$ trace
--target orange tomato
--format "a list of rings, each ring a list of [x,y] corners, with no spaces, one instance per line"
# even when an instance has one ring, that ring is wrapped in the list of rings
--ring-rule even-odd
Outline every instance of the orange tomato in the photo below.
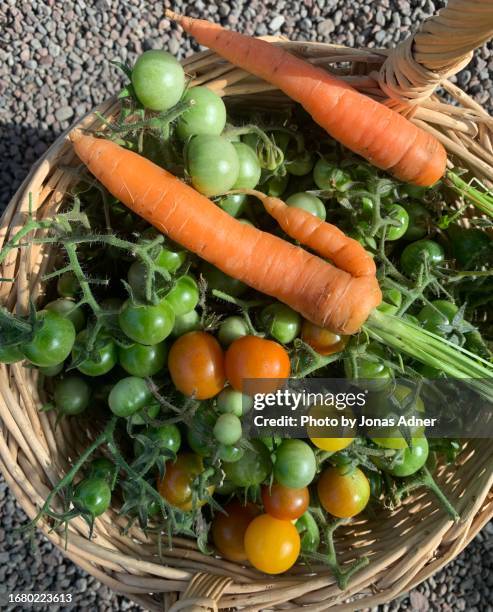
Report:
[[[286,350],[277,342],[250,335],[241,337],[233,342],[227,350],[225,360],[226,376],[233,388],[238,391],[244,391],[244,381],[250,379],[269,379],[264,382],[259,381],[258,388],[252,389],[248,386],[246,390],[249,394],[256,393],[266,393],[274,391],[280,386],[279,382],[289,377],[291,369],[289,356]]]
[[[259,513],[259,509],[254,503],[248,503],[244,506],[239,500],[235,500],[223,507],[226,514],[219,512],[216,514],[212,523],[211,532],[213,541],[221,556],[231,561],[240,562],[247,560],[244,544],[244,538],[246,530],[250,523]]]
[[[189,511],[193,509],[193,497],[192,484],[196,477],[203,472],[204,468],[202,458],[192,453],[183,453],[179,454],[175,462],[169,461],[166,464],[166,472],[162,479],[158,478],[157,487],[160,495],[166,499],[168,503],[184,511]],[[196,500],[196,506],[199,507],[205,504],[207,500]],[[207,489],[211,495],[214,489],[212,486]]]
[[[192,331],[179,337],[170,348],[168,359],[168,367],[171,378],[176,388],[185,395],[194,397],[199,400],[212,398],[223,389],[225,382],[224,354],[217,340],[211,335],[202,331]]]
[[[245,534],[244,543],[247,559],[255,568],[268,574],[279,574],[284,572],[294,565],[299,555],[300,549],[300,537],[296,528],[290,521],[277,519],[267,514],[262,514],[254,519],[249,525]]]
[[[261,492],[262,500],[266,513],[276,518],[283,520],[293,520],[302,516],[308,508],[310,499],[309,491],[307,487],[299,488],[290,488],[274,482],[273,486],[264,485]]]
[[[312,347],[315,351],[324,356],[330,355],[341,351],[346,345],[348,341],[348,336],[342,336],[334,333],[324,328],[318,326],[306,320],[302,324],[301,336],[302,340]]]
[[[317,490],[319,499],[321,504],[325,510],[334,516],[340,518],[350,518],[360,513],[366,506],[369,500],[370,494],[370,484],[368,478],[358,467],[348,473],[346,467],[329,467],[322,473],[317,484]]]

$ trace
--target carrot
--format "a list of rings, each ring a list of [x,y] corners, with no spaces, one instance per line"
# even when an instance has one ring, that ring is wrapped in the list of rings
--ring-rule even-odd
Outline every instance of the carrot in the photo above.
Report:
[[[374,261],[370,255],[359,242],[345,235],[339,228],[320,219],[314,215],[302,209],[288,206],[278,198],[268,196],[256,190],[243,189],[238,191],[252,195],[260,199],[265,209],[279,224],[288,235],[316,252],[323,257],[331,260],[339,269],[343,270],[356,277],[376,274],[376,267]]]
[[[244,282],[255,289],[276,298],[288,305],[314,323],[340,334],[352,334],[358,330],[381,300],[380,288],[374,275],[354,276],[311,253],[276,236],[240,222],[170,173],[135,153],[122,148],[114,142],[85,135],[76,129],[71,135],[76,153],[96,178],[120,201],[172,239],[190,251],[216,266],[225,273]]]
[[[179,15],[167,9],[167,16],[176,21],[201,44],[213,50],[233,64],[276,86],[291,98],[303,106],[313,119],[335,139],[376,166],[388,171],[401,180],[424,186],[430,186],[443,176],[446,168],[446,150],[435,137],[421,129],[393,110],[360,93],[347,84],[319,68],[267,42],[224,29],[220,25]]]

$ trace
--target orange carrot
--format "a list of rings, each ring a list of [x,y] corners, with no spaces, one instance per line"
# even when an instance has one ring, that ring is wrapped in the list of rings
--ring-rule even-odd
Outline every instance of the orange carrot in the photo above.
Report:
[[[360,93],[349,85],[326,72],[270,43],[224,29],[219,25],[206,21],[182,16],[168,10],[166,15],[176,21],[201,44],[213,50],[233,64],[276,86],[291,98],[303,106],[313,119],[335,139],[376,166],[388,171],[401,180],[424,186],[430,186],[443,176],[446,166],[446,151],[436,138],[421,129],[393,110]]]
[[[376,274],[376,267],[374,261],[370,255],[359,242],[345,235],[339,228],[320,219],[314,215],[302,209],[286,205],[283,201],[278,198],[268,196],[256,190],[243,189],[238,191],[253,195],[262,201],[263,206],[289,236],[312,249],[323,257],[331,260],[339,269],[343,270],[356,277]]]
[[[276,298],[288,305],[314,323],[341,334],[352,334],[358,330],[381,300],[380,288],[374,275],[354,276],[334,266],[313,254],[276,236],[240,222],[225,212],[208,199],[165,170],[133,152],[127,150],[108,140],[85,136],[77,129],[71,135],[76,153],[96,178],[120,201],[172,239],[190,251],[216,266],[225,273],[244,282],[255,289]]]

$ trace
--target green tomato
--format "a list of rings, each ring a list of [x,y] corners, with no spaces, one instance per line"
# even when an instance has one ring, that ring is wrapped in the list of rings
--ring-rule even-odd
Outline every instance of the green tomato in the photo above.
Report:
[[[390,225],[386,226],[387,230],[386,235],[387,240],[393,241],[402,238],[405,234],[408,228],[409,222],[409,216],[406,210],[398,204],[392,204],[388,207],[387,216],[399,225]]]
[[[392,379],[392,371],[382,362],[369,359],[362,357],[357,360],[357,372],[354,372],[350,360],[345,360],[344,366],[347,379],[360,380],[364,381],[364,385],[370,390],[374,392],[381,391],[388,387]]]
[[[12,346],[3,346],[5,347],[0,346],[0,363],[11,364],[23,360],[24,356],[19,345],[14,345]]]
[[[172,273],[176,272],[184,263],[187,256],[186,251],[175,248],[162,248],[155,260],[156,264],[161,267]]]
[[[184,315],[194,310],[199,301],[199,288],[194,278],[188,275],[185,275],[178,278],[170,291],[165,298],[172,308],[175,314],[175,317]]]
[[[262,310],[260,317],[263,326],[269,335],[283,344],[291,343],[299,334],[301,329],[301,316],[289,307],[281,303],[275,303],[268,306]]]
[[[59,276],[57,283],[57,291],[61,297],[65,297],[72,298],[76,296],[80,291],[80,286],[79,282],[75,276],[72,272],[66,272]]]
[[[188,145],[186,154],[187,160],[187,170],[192,182],[193,187],[198,191],[209,197],[223,194],[231,189],[239,177],[240,165],[237,153],[233,144],[222,136],[206,135],[193,136]]]
[[[300,518],[296,520],[295,526],[301,538],[301,549],[304,553],[315,552],[317,551],[320,545],[320,532],[317,523],[309,511],[306,511]]]
[[[176,105],[182,96],[185,85],[185,76],[182,66],[170,53],[160,50],[150,50],[145,52],[138,58],[132,71],[131,79],[136,96],[145,108],[157,111],[164,111]]]
[[[421,266],[426,260],[431,268],[440,265],[444,260],[444,251],[441,245],[431,240],[424,239],[411,243],[406,246],[401,255],[400,261],[402,270],[409,276],[416,276],[419,272]]]
[[[148,423],[148,419],[155,419],[158,415],[161,408],[159,403],[153,399],[150,403],[145,406],[135,413],[131,415],[127,420],[134,426],[146,425]]]
[[[301,192],[293,194],[287,198],[286,203],[287,205],[305,210],[323,221],[326,219],[326,210],[322,201],[317,197],[307,192]]]
[[[55,404],[60,413],[67,415],[76,415],[82,413],[88,407],[90,398],[90,390],[89,386],[85,380],[79,377],[71,376],[57,382],[54,391],[54,398]]]
[[[176,128],[179,138],[185,140],[191,136],[200,134],[213,135],[220,135],[225,127],[226,121],[226,108],[222,98],[208,88],[199,86],[188,89],[183,96],[183,102],[191,102],[193,105],[179,117]]]
[[[31,341],[21,346],[21,350],[25,357],[32,363],[37,366],[43,367],[56,365],[64,361],[70,353],[74,344],[75,338],[75,329],[72,322],[68,319],[63,317],[58,313],[47,310],[38,311],[36,318],[42,323],[39,329],[35,333]]]
[[[240,419],[235,415],[231,413],[224,413],[219,416],[214,426],[213,431],[214,437],[220,444],[227,445],[232,445],[239,441],[242,435],[242,428]]]
[[[253,399],[249,396],[243,394],[239,391],[237,391],[230,387],[225,387],[218,395],[216,399],[218,410],[222,413],[229,413],[235,415],[236,417],[240,417],[249,412],[253,405]]]
[[[425,305],[418,314],[417,317],[421,324],[426,330],[438,335],[445,337],[451,332],[445,328],[451,325],[459,310],[457,306],[451,302],[444,300],[436,300],[429,304]]]
[[[450,238],[452,255],[460,268],[467,270],[473,269],[484,263],[490,267],[493,262],[493,242],[489,235],[484,231],[477,228],[464,228],[453,225],[449,227],[447,232]]]
[[[67,298],[59,298],[45,305],[45,309],[55,312],[72,321],[76,332],[80,331],[85,326],[85,316],[81,308],[76,306],[76,304],[71,300]]]
[[[161,300],[157,305],[137,305],[128,300],[125,303],[119,316],[119,324],[124,333],[131,339],[141,344],[150,345],[160,344],[172,331],[175,319],[175,314],[171,306],[166,300]]]
[[[98,335],[92,352],[98,357],[96,358],[88,357],[77,366],[77,369],[85,375],[94,377],[103,375],[110,371],[116,364],[118,360],[117,353],[117,348],[112,338],[107,335],[103,332]],[[73,348],[72,355],[74,361],[79,358],[81,351],[87,340],[88,331],[87,329],[80,332],[77,336],[77,341]]]
[[[239,316],[231,316],[224,319],[221,323],[218,332],[218,338],[220,343],[225,347],[229,346],[234,341],[243,336],[249,335],[249,329],[245,320]]]
[[[263,190],[268,196],[273,197],[280,197],[285,191],[288,185],[289,181],[289,174],[285,174],[284,176],[273,176],[269,179],[266,182],[263,186]]]
[[[261,173],[261,168],[256,153],[248,145],[241,142],[234,142],[233,145],[237,154],[239,163],[239,172],[238,177],[233,186],[234,189],[254,189],[257,185],[260,179]]]
[[[181,436],[179,428],[174,424],[168,424],[153,428],[148,428],[143,433],[152,441],[157,443],[160,450],[163,451],[170,451],[176,454],[180,448],[181,444]],[[134,447],[134,453],[136,456],[141,454],[144,450],[143,445],[137,440],[135,440]]]
[[[88,472],[89,478],[95,478],[102,479],[109,483],[113,481],[115,475],[116,467],[114,463],[105,457],[100,457],[95,459],[90,463]]]
[[[135,261],[129,268],[127,274],[128,283],[137,297],[143,298],[146,292],[147,270],[146,266],[141,261]],[[161,268],[170,273],[174,273],[182,266],[186,259],[186,253],[183,251],[163,248],[153,261]]]
[[[304,152],[298,154],[291,160],[286,163],[286,169],[289,174],[296,176],[303,176],[308,174],[312,170],[314,163],[313,156],[306,151],[302,151]]]
[[[311,447],[304,441],[297,439],[285,439],[280,445],[275,452],[274,475],[276,481],[283,486],[291,488],[301,488],[309,485],[315,477],[317,465],[315,455]]]
[[[271,471],[272,467],[272,463],[268,449],[258,440],[251,440],[250,443],[252,447],[245,450],[244,454],[240,461],[232,463],[223,462],[222,467],[228,480],[238,487],[246,487],[259,485],[267,478]]]
[[[218,451],[218,455],[221,460],[228,463],[234,463],[238,461],[243,457],[244,453],[244,449],[236,445],[229,445],[219,444]]]
[[[178,337],[187,333],[191,331],[195,331],[200,329],[200,316],[196,310],[192,310],[192,311],[180,316],[176,316],[173,328],[171,334],[174,337]]]
[[[243,294],[248,288],[246,284],[234,278],[229,276],[211,264],[206,262],[204,262],[201,267],[201,272],[206,280],[209,290],[216,289],[234,297],[237,297]]]
[[[427,460],[429,452],[429,446],[426,437],[418,437],[416,438],[412,438],[412,447],[404,449],[402,452],[402,458],[398,459],[394,462],[393,467],[387,470],[394,476],[399,477],[407,477],[414,474],[424,466]]]
[[[88,478],[81,481],[75,490],[73,502],[76,507],[88,513],[94,517],[100,516],[108,509],[111,501],[111,490],[107,481],[101,478]]]
[[[137,377],[132,376],[119,380],[112,388],[108,397],[108,403],[111,410],[114,414],[120,417],[128,417],[134,414],[146,406],[152,400],[152,394],[145,380]]]
[[[217,205],[230,215],[236,218],[243,213],[248,199],[248,196],[245,194],[230,194],[220,199],[217,203]]]
[[[346,171],[339,168],[333,164],[322,158],[316,162],[313,172],[313,178],[315,183],[319,189],[331,191],[333,190],[342,191],[347,191],[352,181],[351,177]]]
[[[213,411],[206,405],[201,405],[198,409],[194,416],[193,423],[193,427],[188,428],[187,433],[187,441],[191,449],[197,454],[203,457],[210,456],[214,449],[214,443],[212,439],[212,431],[216,421],[216,417]]]
[[[404,239],[410,241],[415,241],[424,238],[428,233],[431,223],[431,216],[427,209],[421,203],[414,201],[403,203],[409,217],[408,229],[404,235]]]
[[[162,370],[166,364],[168,350],[165,343],[162,342],[156,345],[149,345],[135,344],[128,347],[118,347],[118,359],[120,364],[125,371],[133,376],[144,378],[153,376]]]

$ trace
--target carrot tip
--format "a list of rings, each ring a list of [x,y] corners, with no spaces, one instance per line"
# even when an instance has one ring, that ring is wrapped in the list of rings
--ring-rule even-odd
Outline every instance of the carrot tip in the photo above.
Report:
[[[78,128],[76,128],[70,132],[69,137],[70,141],[74,143],[78,141],[82,136],[82,133],[80,129]]]

